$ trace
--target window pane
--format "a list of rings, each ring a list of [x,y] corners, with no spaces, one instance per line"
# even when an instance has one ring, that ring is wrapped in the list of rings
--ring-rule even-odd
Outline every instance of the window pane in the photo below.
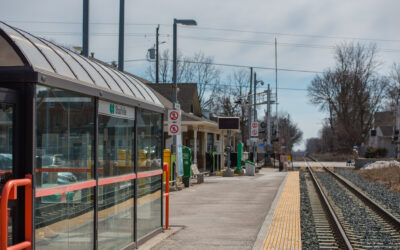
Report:
[[[53,194],[35,198],[35,210],[36,218],[35,223],[36,249],[90,249],[93,245],[93,220],[94,206],[93,187],[85,181],[93,180],[94,120],[94,106],[93,99],[76,93],[37,85],[36,100],[36,193],[45,191]],[[83,188],[73,191],[62,191],[54,189],[60,186],[69,186],[80,182]]]
[[[138,215],[137,228],[138,239],[155,230],[161,227],[161,188],[161,175],[157,175],[149,177],[138,179],[138,206],[137,211]]]
[[[162,118],[161,114],[149,111],[143,110],[139,110],[137,119],[138,133],[138,170],[140,171],[157,170],[161,169],[162,143]]]
[[[132,159],[134,140],[134,120],[120,118],[102,115],[99,115],[99,135],[98,158],[99,166],[98,170],[100,178],[122,175],[132,173],[134,172],[134,168]]]
[[[121,249],[134,241],[133,235],[134,219],[133,211],[134,201],[134,181],[126,181],[124,182],[117,183],[101,186],[99,188],[98,208],[99,206],[98,218],[99,222],[98,227],[98,233],[99,249]]]
[[[13,121],[14,107],[12,104],[0,103],[0,176],[8,174],[11,174],[13,162]],[[0,183],[0,192],[2,188]]]
[[[37,143],[36,156],[36,163],[37,175],[36,188],[49,186],[70,184],[75,182],[93,179],[93,146],[94,106],[93,99],[76,93],[62,90],[37,86],[37,95],[36,100],[37,114],[36,139]]]
[[[133,214],[134,208],[134,180],[132,180],[99,186],[98,203],[99,210],[98,214],[99,220],[98,239],[100,243],[98,249],[121,249],[134,241],[134,218]],[[133,154],[134,144],[134,120],[100,114],[99,116],[98,163],[99,161],[98,173],[100,180],[104,178],[125,175],[134,174]],[[123,109],[129,108],[113,104],[100,101],[99,108],[99,112],[106,112],[102,107],[113,107],[112,113],[117,113]],[[134,110],[132,109],[127,113],[134,114]]]
[[[55,250],[69,249],[80,250],[93,249],[94,215],[93,197],[94,192],[93,188],[89,188],[62,194],[41,197],[35,199],[35,249],[46,250]]]

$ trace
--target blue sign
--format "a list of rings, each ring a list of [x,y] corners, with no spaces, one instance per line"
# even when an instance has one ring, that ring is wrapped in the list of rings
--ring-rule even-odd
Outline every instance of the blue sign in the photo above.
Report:
[[[259,147],[263,147],[264,145],[264,143],[260,143],[259,146]]]

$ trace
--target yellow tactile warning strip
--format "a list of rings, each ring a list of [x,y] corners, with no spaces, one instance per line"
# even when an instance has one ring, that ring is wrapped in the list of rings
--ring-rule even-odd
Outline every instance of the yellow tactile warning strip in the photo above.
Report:
[[[299,172],[290,172],[275,211],[262,249],[301,249],[301,238],[300,215],[300,197]]]

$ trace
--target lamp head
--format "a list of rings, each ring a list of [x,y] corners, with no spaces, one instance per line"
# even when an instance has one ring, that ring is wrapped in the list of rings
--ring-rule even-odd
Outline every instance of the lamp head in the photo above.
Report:
[[[174,23],[176,24],[180,24],[190,26],[196,26],[197,24],[197,22],[195,20],[191,19],[174,19]]]

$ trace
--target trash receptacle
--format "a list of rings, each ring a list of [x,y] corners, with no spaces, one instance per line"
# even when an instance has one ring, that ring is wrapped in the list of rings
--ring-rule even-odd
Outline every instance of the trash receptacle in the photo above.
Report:
[[[188,147],[183,146],[182,148],[183,166],[183,182],[185,186],[185,187],[189,187],[190,182],[189,181],[189,180],[192,175],[191,169],[192,161],[192,153],[190,148]]]
[[[256,164],[254,162],[248,161],[244,161],[246,169],[246,175],[249,176],[254,176],[255,174],[255,168]]]

